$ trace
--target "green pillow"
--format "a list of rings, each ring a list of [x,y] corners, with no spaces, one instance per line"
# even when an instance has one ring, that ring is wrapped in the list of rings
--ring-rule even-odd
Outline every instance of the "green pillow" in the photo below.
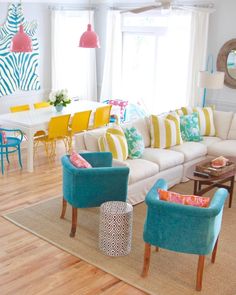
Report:
[[[182,139],[185,141],[193,141],[197,142],[202,140],[203,139],[200,133],[199,122],[198,113],[194,112],[194,113],[188,115],[184,115],[180,116],[180,127]]]
[[[144,142],[142,136],[135,127],[130,127],[132,128],[125,128],[124,131],[125,136],[127,141],[128,149],[128,157],[132,159],[136,159],[141,157],[143,153],[144,149]]]

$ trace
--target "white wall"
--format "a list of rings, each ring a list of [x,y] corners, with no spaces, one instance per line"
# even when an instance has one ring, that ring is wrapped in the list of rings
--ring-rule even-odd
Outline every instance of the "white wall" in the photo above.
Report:
[[[9,106],[15,105],[26,104],[31,104],[34,102],[42,100],[47,97],[51,87],[51,61],[50,54],[51,48],[50,41],[51,43],[50,16],[50,11],[46,3],[42,4],[36,3],[23,3],[23,12],[27,21],[36,20],[38,24],[37,33],[39,44],[39,77],[41,86],[41,90],[37,91],[18,91],[11,95],[7,96],[0,97],[0,113],[4,113],[9,112]],[[7,15],[8,7],[8,3],[0,3],[0,24],[4,23]]]
[[[231,39],[236,38],[236,0],[215,0],[215,5],[216,11],[211,15],[210,19],[209,28],[209,32],[208,53],[213,54],[215,63],[216,65],[217,56],[220,49],[224,43]],[[218,109],[225,110],[229,110],[236,111],[236,89],[232,89],[225,86],[222,90],[208,91],[207,96],[207,102],[210,104],[215,104]]]

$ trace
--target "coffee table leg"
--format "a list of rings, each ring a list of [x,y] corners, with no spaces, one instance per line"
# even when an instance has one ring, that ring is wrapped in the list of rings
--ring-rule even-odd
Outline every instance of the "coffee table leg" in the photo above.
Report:
[[[194,190],[193,194],[196,195],[198,188],[198,181],[196,180],[194,180]]]
[[[231,208],[233,195],[234,187],[234,183],[235,177],[234,175],[231,179],[230,187],[229,192],[229,208]]]

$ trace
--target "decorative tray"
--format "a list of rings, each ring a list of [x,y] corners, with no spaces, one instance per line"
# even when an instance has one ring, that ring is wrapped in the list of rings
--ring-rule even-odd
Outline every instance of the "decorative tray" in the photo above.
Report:
[[[206,173],[210,175],[211,176],[219,176],[231,171],[236,170],[236,166],[234,162],[229,162],[231,161],[227,162],[226,166],[218,168],[213,168],[211,162],[207,162],[202,164],[197,165],[195,169],[196,171]]]

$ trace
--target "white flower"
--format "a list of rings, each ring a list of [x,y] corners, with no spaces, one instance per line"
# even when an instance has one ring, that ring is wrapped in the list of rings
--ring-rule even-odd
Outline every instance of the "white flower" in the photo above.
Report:
[[[51,102],[55,102],[56,99],[55,92],[51,92],[49,95],[49,99]]]
[[[61,92],[65,98],[66,97],[68,96],[68,90],[67,89],[63,89],[62,91],[61,89]]]

